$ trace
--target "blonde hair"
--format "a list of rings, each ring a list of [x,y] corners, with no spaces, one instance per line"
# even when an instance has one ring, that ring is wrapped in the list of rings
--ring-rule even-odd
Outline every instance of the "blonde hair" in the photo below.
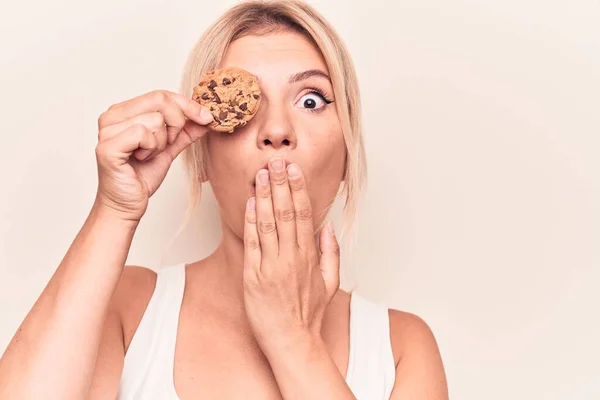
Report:
[[[358,198],[366,179],[366,160],[361,128],[360,103],[358,84],[354,68],[346,47],[329,23],[309,5],[297,0],[259,1],[254,0],[243,2],[231,8],[214,23],[202,36],[192,50],[186,64],[180,89],[180,94],[191,98],[193,88],[207,71],[218,68],[229,44],[236,39],[249,34],[266,34],[279,31],[291,30],[300,33],[310,40],[321,53],[326,63],[332,82],[335,101],[346,147],[346,164],[343,189],[337,193],[345,197],[343,212],[343,228],[340,236],[344,237],[355,223]],[[183,159],[188,174],[190,186],[190,197],[186,217],[187,221],[201,196],[202,182],[206,181],[205,161],[207,157],[206,136],[184,150]]]

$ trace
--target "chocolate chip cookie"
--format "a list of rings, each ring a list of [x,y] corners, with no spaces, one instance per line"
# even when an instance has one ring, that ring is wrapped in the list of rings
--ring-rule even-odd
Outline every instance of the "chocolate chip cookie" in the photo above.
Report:
[[[257,112],[261,99],[261,94],[257,78],[250,73],[235,66],[211,71],[204,75],[197,86],[193,90],[192,99],[208,109],[215,119],[208,125],[211,129],[221,132],[233,132],[235,128],[246,125]]]

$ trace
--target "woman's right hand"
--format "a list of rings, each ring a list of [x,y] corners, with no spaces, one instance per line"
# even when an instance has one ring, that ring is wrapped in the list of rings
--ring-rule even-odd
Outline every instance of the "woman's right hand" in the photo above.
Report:
[[[139,222],[147,208],[149,198],[153,195],[163,181],[173,160],[188,146],[206,134],[209,129],[205,126],[213,120],[211,113],[196,102],[176,93],[165,91],[154,91],[112,106],[99,117],[98,124],[99,131],[96,152],[99,182],[95,206],[122,219]]]

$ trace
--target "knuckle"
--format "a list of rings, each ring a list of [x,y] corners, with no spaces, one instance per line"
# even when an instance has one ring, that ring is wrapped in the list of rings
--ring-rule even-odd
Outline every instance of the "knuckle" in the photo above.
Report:
[[[101,156],[103,152],[103,147],[105,147],[101,144],[97,144],[95,148],[95,153],[97,157],[99,157]]]
[[[256,223],[256,213],[252,212],[247,212],[246,215],[246,221],[250,224],[255,225]]]
[[[153,126],[157,128],[161,127],[165,125],[165,120],[163,114],[159,112],[155,112],[151,115],[149,123]]]
[[[303,221],[311,221],[313,217],[311,208],[307,207],[308,208],[303,208],[297,211],[297,219]]]
[[[132,126],[132,132],[136,135],[137,135],[141,136],[146,133],[147,129],[145,125],[141,123],[137,123],[133,125]]]
[[[276,216],[278,220],[284,222],[289,222],[295,219],[295,213],[293,209],[282,209],[276,211]]]
[[[107,110],[109,112],[113,111],[117,109],[121,103],[114,103],[116,104],[112,104]]]
[[[101,129],[99,129],[98,134],[98,142],[102,142],[105,141],[111,137],[115,130],[116,129],[111,129],[111,127],[105,127]]]
[[[98,128],[100,129],[104,127],[108,124],[109,115],[110,111],[110,107],[109,110],[106,111],[101,114],[98,119]]]
[[[248,237],[250,238],[246,238],[245,244],[248,249],[253,250],[260,248],[260,244],[257,238],[253,237]]]
[[[135,123],[131,128],[131,133],[136,139],[141,140],[146,134],[148,130],[147,129],[144,125],[140,123]]]
[[[163,104],[167,102],[168,96],[166,92],[162,90],[156,90],[150,93],[150,97],[155,104]]]
[[[261,233],[266,235],[274,233],[276,229],[276,225],[274,221],[261,221],[263,222],[259,222],[258,226]]]
[[[264,186],[266,187],[262,187],[261,190],[257,190],[257,196],[261,198],[266,199],[271,197],[271,191],[269,186]]]
[[[294,180],[290,180],[290,186],[293,191],[299,191],[303,189],[304,188],[304,184],[302,179],[296,179]]]
[[[99,164],[103,164],[106,158],[106,146],[103,144],[98,144],[95,149],[95,152],[96,158]]]
[[[284,185],[288,183],[288,182],[287,178],[285,174],[274,174],[276,175],[271,177],[271,181],[276,185]]]

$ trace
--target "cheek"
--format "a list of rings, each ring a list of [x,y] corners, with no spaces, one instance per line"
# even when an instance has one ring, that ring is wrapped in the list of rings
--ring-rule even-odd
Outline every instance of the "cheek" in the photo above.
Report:
[[[346,152],[342,134],[338,124],[326,133],[322,133],[323,140],[315,140],[310,156],[305,164],[305,171],[315,218],[323,218],[321,211],[327,208],[335,198],[338,192],[341,183],[344,177]],[[315,220],[315,224],[321,222]]]
[[[207,141],[207,148],[208,156],[207,171],[208,179],[220,210],[222,220],[239,236],[243,234],[243,223],[246,200],[252,196],[252,188],[249,182],[249,167],[243,160],[250,160],[249,152],[243,150],[247,148],[242,137],[221,137],[216,135]]]
[[[247,142],[244,137],[238,134],[228,134],[210,133],[211,137],[208,138],[206,142],[208,155],[207,172],[208,178],[214,186],[236,186],[234,185],[225,185],[227,181],[232,182],[247,175],[247,166],[243,164],[243,160],[248,160]]]
[[[318,168],[315,172],[323,177],[333,181],[340,179],[344,168],[346,150],[343,135],[337,116],[323,121],[317,129],[313,130],[312,137],[313,141],[312,148],[315,154],[313,158],[313,164],[317,164]]]

